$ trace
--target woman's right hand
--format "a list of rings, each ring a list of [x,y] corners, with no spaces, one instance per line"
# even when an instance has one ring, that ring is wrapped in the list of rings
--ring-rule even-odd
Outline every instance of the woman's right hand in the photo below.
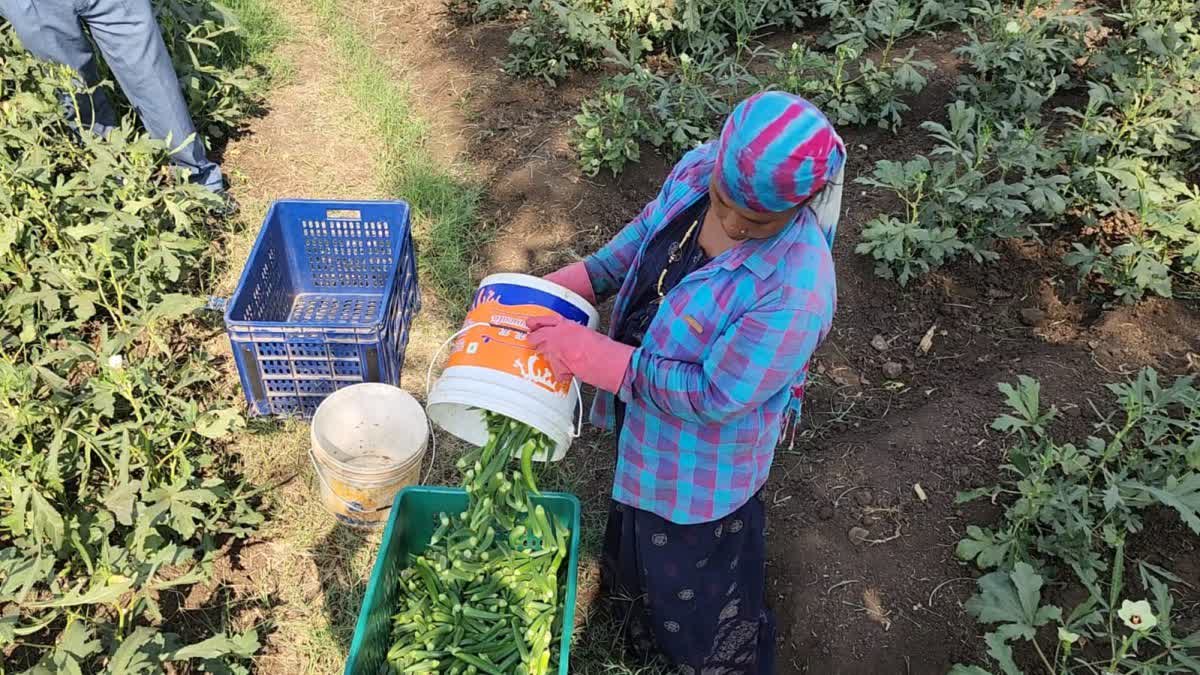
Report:
[[[564,379],[573,376],[586,383],[613,393],[619,393],[635,349],[578,323],[565,320],[556,315],[531,317],[527,320],[529,344],[549,362],[551,369],[557,377]]]
[[[584,263],[580,261],[566,266],[544,277],[548,281],[558,284],[576,293],[591,303],[595,304],[595,296],[590,278]]]

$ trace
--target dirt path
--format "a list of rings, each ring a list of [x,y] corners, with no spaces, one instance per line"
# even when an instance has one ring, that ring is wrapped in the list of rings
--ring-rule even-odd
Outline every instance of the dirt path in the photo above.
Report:
[[[994,267],[957,267],[905,292],[874,276],[870,262],[852,252],[862,224],[887,205],[849,189],[835,254],[839,262],[839,311],[833,334],[818,354],[802,432],[781,448],[766,492],[771,516],[769,588],[780,621],[779,670],[785,673],[944,673],[951,663],[980,656],[974,623],[962,609],[975,572],[954,560],[953,549],[967,524],[987,515],[977,507],[957,507],[954,494],[994,476],[1003,450],[1002,439],[986,428],[1002,404],[994,385],[1026,373],[1042,380],[1044,396],[1065,410],[1065,425],[1077,432],[1089,428],[1089,401],[1106,405],[1102,383],[1119,379],[1119,372],[1149,364],[1173,373],[1186,367],[1180,356],[1200,349],[1200,316],[1177,303],[1158,301],[1099,315],[1067,296],[1056,251],[1013,246]],[[586,74],[556,88],[510,78],[500,71],[509,26],[453,26],[442,14],[442,0],[368,1],[353,4],[356,20],[398,77],[410,82],[422,116],[432,123],[434,155],[447,162],[464,162],[487,190],[484,218],[497,234],[471,275],[503,270],[542,272],[589,252],[615,232],[656,192],[669,164],[651,155],[616,181],[581,179],[568,144],[571,117],[597,78]],[[303,426],[251,437],[242,449],[263,483],[284,483],[272,496],[276,512],[262,539],[231,560],[225,579],[236,597],[266,597],[259,615],[269,633],[263,673],[339,671],[366,571],[373,557],[373,539],[333,528],[311,499]],[[256,224],[270,199],[286,196],[378,198],[369,138],[339,91],[336,68],[303,1],[290,0],[283,6],[298,36],[285,48],[296,72],[271,95],[270,112],[226,152],[249,223]],[[611,478],[610,441],[590,433],[555,480],[585,501],[586,543],[593,552]],[[587,612],[591,587],[585,589],[574,652],[577,673],[603,672],[616,657],[612,634]],[[914,141],[871,130],[848,130],[852,178],[880,159],[910,155]],[[955,75],[944,47],[923,47],[943,69],[911,118],[937,116]],[[409,371],[428,363],[440,329],[430,329],[410,347]],[[231,246],[233,260],[244,259],[254,228]],[[900,375],[888,378],[882,367],[899,363]],[[1028,309],[1044,309],[1045,317],[1021,316]],[[918,346],[927,333],[933,344],[926,352]],[[595,579],[591,557],[585,578]]]
[[[308,458],[309,432],[307,424],[254,421],[234,445],[252,482],[262,487],[269,519],[253,540],[235,548],[216,563],[216,581],[180,599],[184,621],[203,621],[210,613],[232,612],[243,627],[256,627],[266,646],[255,661],[258,673],[341,673],[378,544],[380,533],[364,533],[337,526],[317,500],[317,483]],[[250,122],[244,134],[230,143],[223,156],[242,210],[243,230],[226,242],[230,266],[216,292],[231,294],[271,201],[289,198],[366,200],[396,198],[387,192],[388,172],[378,159],[386,154],[372,128],[372,116],[357,108],[347,79],[349,70],[308,0],[284,0],[277,7],[290,27],[290,36],[278,56],[288,67],[268,95],[265,114]],[[426,367],[447,335],[445,320],[439,318],[438,298],[426,294],[424,314],[410,334],[402,380],[410,391],[417,392],[424,381]],[[227,342],[222,336],[211,341],[209,349],[226,356],[226,381],[230,398],[241,397]],[[449,148],[439,156],[448,162],[456,151]]]
[[[244,260],[270,202],[287,197],[354,199],[383,198],[375,179],[377,169],[372,149],[378,145],[358,119],[351,103],[339,94],[338,71],[329,45],[322,40],[317,21],[301,0],[284,0],[277,6],[288,22],[291,38],[280,47],[280,61],[286,64],[280,80],[269,93],[266,114],[251,121],[245,133],[229,143],[223,156],[234,192],[242,207],[242,218],[248,229],[232,243],[231,259]],[[220,290],[232,293],[240,265],[232,265]]]
[[[216,563],[217,583],[194,591],[184,602],[198,616],[214,611],[238,612],[239,622],[257,627],[267,646],[256,661],[256,669],[262,673],[323,674],[341,672],[366,578],[374,558],[375,538],[335,527],[315,498],[314,479],[308,462],[308,426],[257,422],[236,443],[252,482],[268,488],[264,501],[271,515],[257,537]],[[286,198],[384,199],[377,177],[378,143],[344,93],[336,58],[304,0],[285,0],[277,6],[289,25],[291,38],[279,49],[287,69],[269,93],[265,114],[251,121],[245,133],[230,143],[224,155],[246,228],[228,241],[230,267],[217,292],[230,295],[270,202]],[[231,361],[226,374],[232,397],[240,397]],[[212,349],[228,354],[228,343],[223,338],[213,342]]]

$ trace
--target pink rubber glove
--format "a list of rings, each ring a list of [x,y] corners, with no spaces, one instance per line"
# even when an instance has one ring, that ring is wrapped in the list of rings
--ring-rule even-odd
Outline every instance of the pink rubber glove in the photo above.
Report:
[[[630,365],[634,348],[621,343],[579,324],[564,320],[557,316],[532,317],[526,322],[530,330],[529,341],[538,352],[549,361],[551,368],[558,377],[565,378],[573,375],[582,381],[603,390],[615,393],[619,392]]]
[[[595,304],[595,296],[590,278],[583,262],[577,262],[560,269],[544,277],[548,281],[558,284],[576,293],[591,303]]]

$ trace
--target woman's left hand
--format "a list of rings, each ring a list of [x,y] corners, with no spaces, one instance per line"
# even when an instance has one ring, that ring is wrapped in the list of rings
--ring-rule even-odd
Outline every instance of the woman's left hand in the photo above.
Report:
[[[564,320],[557,316],[532,317],[527,321],[530,343],[550,364],[551,368],[558,377],[565,378],[573,375],[584,382],[613,393],[619,392],[632,358],[634,348],[621,343],[577,323]]]

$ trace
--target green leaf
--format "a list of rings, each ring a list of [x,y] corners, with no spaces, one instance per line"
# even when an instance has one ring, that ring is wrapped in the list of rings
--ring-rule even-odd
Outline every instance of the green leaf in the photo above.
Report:
[[[38,376],[48,387],[57,392],[65,392],[69,390],[70,384],[66,379],[60,376],[49,368],[40,365],[33,367]]]
[[[0,222],[0,257],[7,255],[11,250],[17,239],[19,231],[15,224],[4,222]]]
[[[197,421],[195,431],[206,438],[218,439],[227,435],[234,429],[244,426],[244,421],[240,411],[235,408],[224,408],[206,411]]]
[[[1182,666],[1189,668],[1192,673],[1200,673],[1200,659],[1193,657],[1183,650],[1179,650],[1172,653],[1173,658],[1179,662]],[[1191,642],[1190,649],[1195,650],[1200,644],[1200,633],[1190,636]]]
[[[161,299],[151,310],[150,315],[154,320],[174,320],[189,314],[203,307],[205,303],[204,299],[197,296],[181,294],[165,294]]]
[[[981,623],[989,624],[1006,623],[1020,623],[1025,619],[1020,599],[1008,573],[1003,571],[996,571],[983,576],[977,580],[979,594],[969,599],[965,606]]]
[[[1050,621],[1061,618],[1061,609],[1054,605],[1041,606],[1040,590],[1044,581],[1026,562],[1018,562],[1011,573],[1000,571],[990,573],[977,580],[979,594],[972,597],[965,606],[983,624],[997,624],[996,633],[1007,639],[1018,637],[1027,640],[1034,640],[1036,633],[1036,628]]]
[[[69,303],[77,320],[82,322],[91,319],[95,314],[95,307],[94,302],[96,295],[92,293],[88,293],[80,292],[70,298]]]
[[[88,241],[110,230],[109,227],[104,221],[95,221],[90,223],[64,228],[63,233],[79,241]]]
[[[196,506],[215,503],[220,498],[213,489],[200,488],[181,490],[176,486],[157,488],[148,498],[154,500],[154,504],[143,514],[139,514],[139,521],[156,518],[163,513],[169,514],[170,518],[167,524],[185,538],[191,538],[196,532],[198,522],[203,522],[206,514]]]
[[[88,658],[101,650],[101,643],[94,638],[92,629],[81,620],[77,619],[69,622],[61,634],[53,650],[49,651],[30,672],[31,675],[84,675],[80,663],[85,663]]]
[[[142,673],[161,672],[161,664],[159,656],[165,645],[163,633],[140,625],[121,642],[111,657],[105,673],[109,675],[136,675]]]
[[[46,612],[42,617],[35,617],[32,623],[13,628],[12,631],[15,635],[23,637],[40,633],[56,621],[60,615],[58,611]],[[13,617],[19,620],[21,617],[17,615]]]
[[[13,535],[20,537],[27,535],[27,508],[33,489],[24,478],[9,478],[8,484],[10,497],[9,508],[9,513],[0,520],[0,524],[9,529]]]
[[[1065,444],[1057,448],[1059,453],[1058,462],[1064,476],[1072,476],[1086,471],[1091,462],[1090,457],[1085,453],[1081,452],[1072,444]]]
[[[1115,482],[1109,484],[1104,491],[1103,502],[1106,510],[1111,512],[1124,503],[1120,493],[1119,485]]]
[[[997,541],[996,533],[971,524],[967,529],[967,537],[959,541],[956,550],[956,555],[961,559],[975,562],[980,568],[985,569],[995,567],[1004,561],[1011,547],[1010,543]]]
[[[1143,484],[1136,485],[1165,506],[1175,509],[1183,520],[1194,533],[1200,534],[1200,472],[1188,473],[1182,481],[1175,476],[1168,476],[1162,488]]]
[[[1158,620],[1156,629],[1162,639],[1168,644],[1172,641],[1171,628],[1171,618],[1174,601],[1170,593],[1170,589],[1161,581],[1153,580],[1152,585],[1155,613]]]
[[[29,606],[39,608],[50,608],[112,603],[133,587],[135,580],[115,575],[106,582],[83,593],[75,592],[67,593],[52,601],[33,603]]]
[[[985,635],[985,642],[988,646],[987,654],[996,661],[1004,675],[1024,675],[1023,672],[1015,663],[1011,646],[1006,643],[1004,638],[997,633],[989,633]]]
[[[51,556],[27,556],[14,547],[0,549],[0,601],[21,603],[36,585],[45,581],[52,575],[55,561]]]
[[[13,643],[16,637],[16,627],[19,623],[20,617],[14,614],[9,615],[0,616],[0,648],[6,647]]]
[[[1002,414],[995,419],[991,425],[992,429],[1008,433],[1029,427],[1029,423],[1025,420],[1006,414]]]
[[[60,549],[63,544],[65,533],[65,525],[62,517],[54,507],[35,487],[31,487],[30,512],[31,529],[35,537],[48,542],[56,549]]]
[[[993,498],[999,493],[999,486],[986,486],[958,492],[955,497],[954,503],[959,504],[968,503],[984,497]]]
[[[1149,587],[1160,578],[1178,583],[1182,583],[1183,579],[1177,575],[1161,567],[1142,560],[1138,560],[1139,574],[1144,587]]]
[[[1023,612],[1023,616],[1027,618],[1035,616],[1040,604],[1040,591],[1044,580],[1034,570],[1029,564],[1022,562],[1016,564],[1012,573],[1011,578],[1018,593]]]
[[[252,657],[260,647],[256,631],[252,630],[243,633],[232,635],[219,634],[200,642],[169,652],[166,656],[166,660],[177,661],[192,659],[208,659],[226,656],[235,656],[245,658]]]
[[[141,481],[127,481],[110,490],[103,500],[104,505],[112,512],[118,523],[127,526],[131,526],[134,506],[136,502],[136,497],[141,485]]]
[[[1005,402],[1025,420],[1036,420],[1040,409],[1040,383],[1029,376],[1021,375],[1018,379],[1019,384],[1016,388],[1006,383],[999,383],[998,387],[1005,396]]]
[[[1169,56],[1170,50],[1163,44],[1161,29],[1147,25],[1139,28],[1137,35],[1144,43],[1149,51],[1158,56]]]

